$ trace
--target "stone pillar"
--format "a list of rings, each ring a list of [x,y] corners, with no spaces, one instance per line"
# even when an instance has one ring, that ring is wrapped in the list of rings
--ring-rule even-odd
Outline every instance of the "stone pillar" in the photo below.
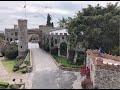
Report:
[[[49,37],[49,50],[51,54],[51,37]]]
[[[25,20],[19,19],[18,22],[18,41],[19,39],[18,48],[18,55],[20,56],[24,56],[26,51],[28,48],[27,34],[27,20]]]
[[[67,60],[69,57],[69,44],[67,42]]]

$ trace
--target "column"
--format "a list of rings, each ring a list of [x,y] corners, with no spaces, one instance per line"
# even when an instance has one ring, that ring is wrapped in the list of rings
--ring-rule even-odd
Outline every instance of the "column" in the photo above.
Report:
[[[60,56],[60,44],[59,42],[58,49],[58,56]]]
[[[67,60],[69,57],[69,44],[67,42]]]
[[[49,39],[49,50],[51,54],[51,36]]]

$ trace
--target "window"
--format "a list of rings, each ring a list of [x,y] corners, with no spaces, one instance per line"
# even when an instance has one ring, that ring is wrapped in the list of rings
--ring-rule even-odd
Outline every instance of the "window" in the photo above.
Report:
[[[64,40],[64,37],[61,38]]]
[[[67,33],[64,33],[64,35],[67,35]]]
[[[15,32],[15,36],[19,35],[17,34],[19,33]]]
[[[11,35],[13,35],[12,32]]]
[[[21,47],[22,49],[22,46]]]
[[[57,44],[57,39],[55,39],[55,44]]]
[[[12,41],[12,38],[10,38],[10,41]]]

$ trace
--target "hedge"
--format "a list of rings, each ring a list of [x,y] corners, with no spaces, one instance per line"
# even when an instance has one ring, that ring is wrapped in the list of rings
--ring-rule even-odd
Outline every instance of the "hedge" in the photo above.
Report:
[[[26,65],[30,65],[30,53],[28,53],[24,61],[24,62]]]
[[[7,88],[9,85],[9,83],[7,82],[0,82],[0,86],[3,87]]]

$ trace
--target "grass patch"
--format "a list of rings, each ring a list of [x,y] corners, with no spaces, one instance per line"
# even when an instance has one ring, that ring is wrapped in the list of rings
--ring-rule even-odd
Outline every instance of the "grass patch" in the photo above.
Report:
[[[1,60],[4,66],[9,73],[13,72],[14,65],[16,64],[16,60],[14,59],[8,59],[4,58],[6,59]]]
[[[53,56],[55,60],[59,63],[61,63],[64,67],[77,68],[78,68],[85,66],[77,63],[75,65],[73,62],[69,60],[65,57],[59,56]]]

